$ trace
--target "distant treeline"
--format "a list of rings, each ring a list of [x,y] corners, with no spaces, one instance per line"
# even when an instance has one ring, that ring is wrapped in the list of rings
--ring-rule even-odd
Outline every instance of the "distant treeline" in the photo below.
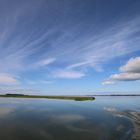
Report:
[[[26,96],[23,94],[12,94],[7,93],[7,94],[4,95],[8,96]]]

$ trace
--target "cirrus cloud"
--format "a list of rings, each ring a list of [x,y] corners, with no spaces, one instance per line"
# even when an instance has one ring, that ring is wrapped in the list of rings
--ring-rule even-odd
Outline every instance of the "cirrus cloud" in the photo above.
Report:
[[[18,84],[18,80],[14,77],[9,74],[5,73],[0,73],[0,84],[8,85],[7,84],[9,85],[10,84]]]
[[[59,70],[53,73],[54,77],[59,78],[63,78],[74,79],[81,78],[85,76],[85,73],[83,73],[78,71],[70,70]]]
[[[49,65],[50,64],[54,62],[55,60],[55,58],[48,58],[50,59],[45,59],[40,61],[38,64],[38,65],[43,66]]]
[[[103,80],[102,85],[107,85],[114,84],[114,82],[112,81],[104,81]]]

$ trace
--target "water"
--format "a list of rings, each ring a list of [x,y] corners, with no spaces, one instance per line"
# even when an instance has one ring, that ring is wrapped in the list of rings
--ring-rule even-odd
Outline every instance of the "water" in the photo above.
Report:
[[[140,97],[98,97],[93,101],[78,101],[62,100],[40,99],[31,99],[9,98],[0,98],[0,139],[3,140],[140,140]]]

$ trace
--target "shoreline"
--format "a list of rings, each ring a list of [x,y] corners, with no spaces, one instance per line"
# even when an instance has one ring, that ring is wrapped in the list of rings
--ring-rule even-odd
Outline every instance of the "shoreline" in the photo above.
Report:
[[[95,100],[95,97],[81,96],[51,96],[47,95],[49,96],[45,96],[41,95],[43,96],[35,95],[29,95],[15,94],[6,94],[4,95],[0,95],[0,97],[9,98],[7,97],[12,98],[42,98],[46,99],[44,98],[49,99],[58,99],[69,100],[82,101],[91,100]]]

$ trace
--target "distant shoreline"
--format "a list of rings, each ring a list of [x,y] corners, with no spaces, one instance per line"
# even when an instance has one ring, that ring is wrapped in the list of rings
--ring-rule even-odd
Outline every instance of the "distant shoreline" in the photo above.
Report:
[[[81,96],[51,96],[47,95],[49,96],[37,95],[31,95],[17,94],[7,94],[3,95],[0,95],[0,97],[5,97],[9,98],[7,97],[18,98],[41,98],[54,99],[58,99],[71,100],[80,101],[91,100],[95,100],[95,97]]]
[[[58,99],[71,100],[80,101],[91,100],[95,100],[95,97],[99,96],[102,97],[100,96],[106,97],[110,97],[108,96],[113,97],[113,96],[115,97],[120,96],[118,97],[123,96],[130,96],[128,97],[133,96],[140,96],[140,94],[124,94],[122,95],[118,94],[102,95],[83,95],[85,96],[79,95],[58,95],[60,96],[56,95],[34,95],[18,94],[0,94],[0,97],[4,97],[19,98],[41,98],[54,99]]]
[[[86,95],[89,96],[140,96],[140,94],[121,94],[123,95],[117,94],[113,94],[115,95],[112,94],[110,95]]]

